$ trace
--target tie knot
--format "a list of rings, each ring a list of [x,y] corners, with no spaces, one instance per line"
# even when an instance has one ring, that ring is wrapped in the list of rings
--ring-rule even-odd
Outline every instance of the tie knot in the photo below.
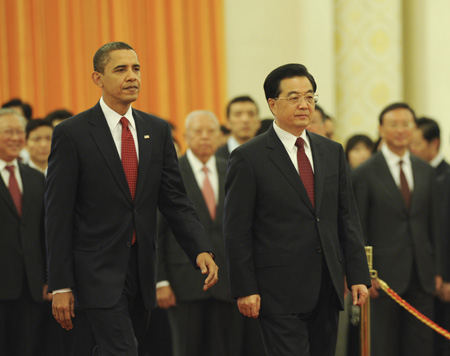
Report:
[[[207,167],[205,165],[204,167],[203,165],[202,170],[205,174],[208,174],[208,170],[209,171]]]
[[[303,148],[304,146],[304,142],[303,138],[299,137],[299,139],[298,137],[295,143],[295,147],[296,146],[299,148]]]
[[[127,128],[129,124],[129,122],[127,118],[125,117],[121,117],[120,121],[122,125],[122,127]]]
[[[6,168],[10,174],[14,174],[15,168],[13,165],[8,165],[4,168]]]
[[[400,160],[399,162],[400,168],[402,166],[404,162],[402,161],[404,160]]]

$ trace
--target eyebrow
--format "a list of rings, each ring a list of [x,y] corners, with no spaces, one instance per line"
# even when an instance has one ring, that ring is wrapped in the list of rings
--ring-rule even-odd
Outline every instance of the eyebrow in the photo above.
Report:
[[[122,68],[126,68],[128,66],[126,65],[118,65],[112,69],[114,70]],[[140,68],[140,64],[134,64],[131,66],[135,68],[138,67]]]
[[[287,96],[289,96],[293,94],[297,94],[304,95],[301,93],[300,92],[293,90],[295,91],[291,91],[287,93]],[[313,93],[314,93],[312,89],[311,89],[306,92],[304,94]]]

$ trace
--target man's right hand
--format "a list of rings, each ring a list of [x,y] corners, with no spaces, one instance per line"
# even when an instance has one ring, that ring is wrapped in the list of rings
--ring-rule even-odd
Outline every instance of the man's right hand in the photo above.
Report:
[[[52,311],[53,315],[56,320],[64,329],[68,330],[73,329],[72,318],[75,317],[74,310],[74,297],[72,292],[64,292],[62,293],[57,293],[53,295],[52,302]]]
[[[370,298],[378,298],[379,296],[378,290],[381,288],[379,284],[377,279],[373,279],[371,280],[372,284],[372,288],[369,289],[369,292]]]
[[[253,318],[258,318],[260,309],[261,299],[260,295],[258,294],[253,294],[255,295],[251,295],[243,297],[239,297],[237,301],[237,304],[240,312],[245,316]]]
[[[167,309],[173,306],[176,306],[176,298],[171,287],[169,286],[162,286],[164,287],[159,287],[156,292],[157,296],[157,303],[158,307],[163,309]]]

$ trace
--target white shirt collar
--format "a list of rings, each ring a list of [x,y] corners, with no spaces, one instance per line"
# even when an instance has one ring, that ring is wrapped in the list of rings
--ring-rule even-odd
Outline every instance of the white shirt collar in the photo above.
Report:
[[[6,169],[4,168],[7,166],[11,166],[11,165],[15,167],[15,172],[19,172],[19,168],[18,161],[17,159],[12,160],[14,161],[8,162],[4,161],[0,159],[0,170]]]
[[[125,115],[121,115],[116,112],[109,107],[104,101],[102,96],[100,100],[100,105],[102,110],[104,114],[109,127],[112,132],[119,123],[122,117],[126,117],[129,121],[129,125],[134,129],[136,129],[135,126],[135,122],[132,113],[132,109],[131,104],[126,114]]]
[[[239,142],[232,136],[230,134],[230,136],[227,143],[228,149],[230,153],[235,149],[240,146]]]
[[[410,151],[406,150],[403,156],[399,156],[391,151],[388,147],[386,143],[383,143],[381,148],[381,152],[382,152],[387,162],[391,165],[398,165],[401,159],[405,165],[410,165]]]
[[[292,152],[295,148],[295,152],[296,152],[296,148],[295,144],[297,140],[298,137],[286,131],[281,128],[274,122],[273,126],[275,131],[277,135],[280,139],[288,152]],[[303,139],[305,143],[305,150],[310,148],[310,141],[305,129],[302,133],[299,137],[303,138]]]
[[[432,167],[437,168],[442,161],[444,160],[444,156],[440,153],[439,153],[429,162]]]
[[[192,168],[194,172],[201,172],[203,168],[203,165],[207,167],[209,172],[214,172],[216,169],[216,162],[215,155],[212,155],[206,163],[207,164],[203,164],[194,154],[191,149],[186,150],[186,155]]]

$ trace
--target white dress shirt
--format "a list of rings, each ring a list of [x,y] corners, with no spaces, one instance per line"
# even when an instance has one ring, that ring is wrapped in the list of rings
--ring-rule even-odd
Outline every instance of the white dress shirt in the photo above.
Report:
[[[13,160],[13,161],[8,163],[0,159],[0,172],[3,180],[7,188],[9,189],[9,182],[10,174],[8,170],[7,171],[6,166],[11,166],[11,165],[15,167],[14,171],[15,173],[15,177],[17,181],[20,192],[23,193],[23,186],[20,173],[17,159]]]
[[[297,146],[295,146],[296,141],[298,137],[282,129],[274,122],[273,125],[275,132],[283,144],[293,164],[297,171],[299,171],[298,167],[297,152]],[[305,153],[308,158],[310,162],[313,173],[314,173],[314,167],[311,147],[309,138],[307,134],[305,129],[299,137],[303,138],[304,142],[304,147]]]
[[[437,168],[442,161],[444,160],[444,156],[440,153],[439,153],[429,162],[430,164],[433,168]]]
[[[215,200],[217,206],[218,198],[218,192],[219,188],[218,179],[218,175],[216,163],[216,159],[213,154],[208,161],[204,164],[198,159],[189,148],[186,153],[187,158],[190,164],[200,190],[202,190],[203,183],[205,178],[205,173],[203,170],[204,165],[208,170],[208,178],[210,182],[214,192]]]
[[[240,144],[234,137],[230,135],[230,136],[227,142],[227,145],[229,153],[231,154],[231,152],[235,149],[240,146]]]
[[[382,143],[381,151],[386,161],[392,176],[396,184],[400,188],[400,167],[399,163],[401,159],[403,161],[402,168],[403,171],[410,190],[412,192],[414,188],[414,184],[413,177],[411,161],[410,156],[410,152],[407,150],[403,156],[399,156],[388,149],[386,143]]]

